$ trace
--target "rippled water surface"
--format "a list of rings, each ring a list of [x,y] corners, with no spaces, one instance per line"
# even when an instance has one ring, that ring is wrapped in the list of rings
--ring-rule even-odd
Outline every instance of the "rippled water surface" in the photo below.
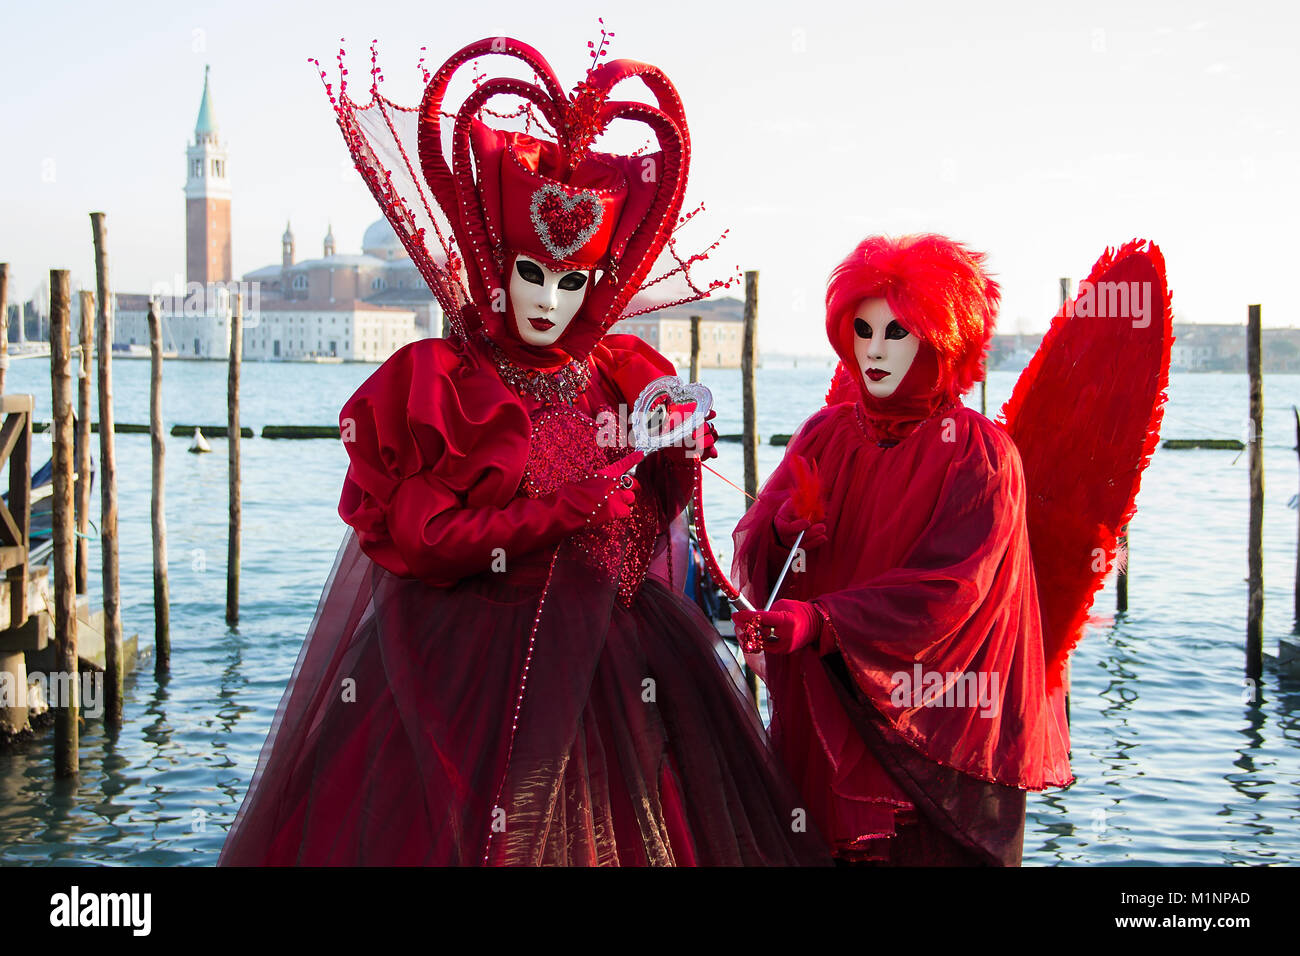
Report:
[[[1073,768],[1079,780],[1068,790],[1030,797],[1025,864],[1300,863],[1300,685],[1283,683],[1271,667],[1255,699],[1243,685],[1247,511],[1247,458],[1232,451],[1160,451],[1152,458],[1131,529],[1130,611],[1112,622],[1094,625],[1073,659]],[[213,455],[187,455],[187,438],[168,442],[166,489],[173,657],[170,677],[156,681],[149,660],[126,680],[125,726],[111,735],[93,718],[81,730],[81,776],[75,785],[56,784],[52,771],[52,730],[0,756],[0,864],[212,864],[240,802],[345,528],[335,510],[347,456],[337,441],[243,441],[243,540],[241,623],[233,629],[224,624],[227,501],[225,441],[212,440]],[[1300,375],[1271,375],[1266,382],[1266,652],[1292,631],[1298,513],[1287,506],[1298,487],[1292,403],[1300,403]],[[243,423],[250,425],[335,423],[339,406],[375,366],[249,363],[243,371]],[[118,435],[122,610],[125,632],[153,643],[148,435]],[[1243,437],[1248,398],[1245,376],[1181,374],[1173,379],[1164,437]],[[820,404],[831,369],[765,367],[758,375],[761,433],[790,432]],[[225,367],[223,363],[173,362],[165,368],[165,421],[225,422]],[[148,362],[119,360],[113,368],[117,421],[147,422]],[[706,505],[717,550],[727,564],[730,530],[741,512],[740,494],[706,476]],[[36,394],[38,418],[49,418],[49,362],[30,358],[10,365],[8,390]],[[721,432],[740,432],[739,372],[706,370],[702,379],[715,391]],[[716,468],[739,483],[743,474],[740,445],[723,443]],[[990,412],[1007,398],[1016,375],[993,372],[989,386]],[[1114,593],[1109,584],[1094,608],[1095,618],[1114,618]],[[781,450],[764,445],[759,458],[764,476],[778,462]],[[37,435],[36,459],[48,456],[48,442]]]

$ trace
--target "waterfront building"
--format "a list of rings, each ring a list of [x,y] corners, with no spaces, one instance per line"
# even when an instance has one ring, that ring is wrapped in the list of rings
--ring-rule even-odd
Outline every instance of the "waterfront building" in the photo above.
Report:
[[[691,330],[690,316],[700,315],[700,368],[737,368],[741,365],[744,302],[727,296],[660,310],[619,321],[611,327],[610,332],[632,334],[641,338],[667,357],[684,376],[690,369]]]

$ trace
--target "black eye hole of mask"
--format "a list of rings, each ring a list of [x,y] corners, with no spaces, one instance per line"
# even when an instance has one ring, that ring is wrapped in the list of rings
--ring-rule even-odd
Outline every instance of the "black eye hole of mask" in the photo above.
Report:
[[[558,285],[560,289],[567,291],[576,291],[582,289],[587,282],[588,278],[585,273],[575,271],[567,274],[559,281]]]
[[[891,320],[885,334],[886,339],[895,340],[903,339],[911,333],[895,320]],[[859,338],[870,339],[873,335],[871,325],[861,318],[854,318],[854,331]]]
[[[531,284],[540,285],[544,285],[544,276],[540,267],[532,262],[520,259],[516,263],[516,270],[519,276]]]

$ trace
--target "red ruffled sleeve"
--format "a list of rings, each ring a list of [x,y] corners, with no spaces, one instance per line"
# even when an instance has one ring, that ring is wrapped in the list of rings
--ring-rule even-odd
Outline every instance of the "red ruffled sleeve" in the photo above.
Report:
[[[664,376],[677,374],[672,362],[639,337],[628,334],[610,334],[605,336],[592,353],[592,357],[604,376],[614,384],[622,400],[631,408],[645,386],[655,379]]]
[[[435,517],[452,509],[501,507],[510,501],[519,485],[528,453],[530,427],[526,411],[491,370],[480,367],[475,354],[459,351],[443,339],[422,339],[400,348],[356,390],[340,410],[340,430],[350,461],[339,504],[339,515],[356,530],[362,550],[375,562],[395,574],[447,585],[458,578],[453,556],[429,544],[424,530]]]

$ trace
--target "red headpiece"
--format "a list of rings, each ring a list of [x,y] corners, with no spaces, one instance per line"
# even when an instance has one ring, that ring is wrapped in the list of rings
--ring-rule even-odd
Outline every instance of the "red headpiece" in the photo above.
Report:
[[[908,417],[922,406],[955,401],[983,376],[984,357],[993,334],[1000,295],[997,283],[983,270],[985,255],[943,236],[926,234],[892,238],[878,235],[865,239],[833,270],[826,295],[826,326],[829,339],[841,362],[827,400],[831,403],[861,399],[869,414],[878,411],[888,418],[891,406],[912,405]],[[863,298],[884,297],[900,323],[921,340],[921,349],[896,393],[883,401],[869,396],[854,355],[854,312]]]
[[[574,171],[566,168],[555,145],[526,134],[498,131],[476,121],[472,125],[472,141],[478,169],[476,187],[482,206],[488,236],[495,250],[526,254],[556,270],[573,269],[585,270],[605,267],[614,232],[628,197],[628,185],[618,166],[589,154]]]
[[[703,255],[681,258],[673,248],[673,232],[693,214],[681,215],[691,149],[682,105],[673,84],[655,67],[629,60],[602,61],[604,42],[593,50],[593,66],[567,97],[546,60],[533,48],[512,38],[487,38],[462,48],[430,77],[419,109],[401,108],[378,93],[382,72],[373,64],[372,102],[360,107],[348,98],[344,78],[337,95],[326,84],[357,166],[450,319],[456,336],[485,335],[517,363],[546,368],[585,358],[611,325],[630,315],[707,296],[721,281],[697,289],[688,271]],[[555,269],[601,270],[578,313],[554,345],[545,349],[522,343],[501,306],[515,255],[525,254]],[[442,110],[452,76],[464,65],[492,54],[521,60],[533,78],[476,76],[473,88],[453,115]],[[630,155],[603,154],[590,147],[619,118],[648,126],[659,149]],[[680,275],[691,292],[683,299],[625,312],[637,292],[671,275]],[[634,77],[649,88],[654,103],[612,99],[613,88]],[[511,96],[524,105],[510,114],[494,113],[487,105],[498,96]],[[648,277],[661,252],[671,256],[676,265],[655,279]],[[522,119],[523,132],[498,129],[491,120]],[[452,119],[448,155],[444,142],[444,119]]]

